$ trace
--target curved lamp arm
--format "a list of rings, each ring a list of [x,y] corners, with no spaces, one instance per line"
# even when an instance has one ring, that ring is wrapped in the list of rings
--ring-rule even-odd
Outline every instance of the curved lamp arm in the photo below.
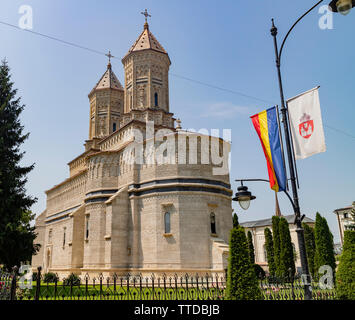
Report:
[[[280,61],[281,63],[281,57],[283,48],[286,41],[289,35],[296,25],[309,13],[315,8],[322,2],[325,0],[321,0],[317,3],[305,13],[295,22],[287,33],[281,45],[280,50],[278,54],[279,63]]]
[[[254,182],[259,181],[270,183],[270,181],[266,179],[237,179],[234,181],[241,182],[242,187],[243,185],[243,181],[250,181]],[[287,191],[286,190],[282,191],[284,192],[290,201],[293,208],[295,211],[295,205],[291,197]]]

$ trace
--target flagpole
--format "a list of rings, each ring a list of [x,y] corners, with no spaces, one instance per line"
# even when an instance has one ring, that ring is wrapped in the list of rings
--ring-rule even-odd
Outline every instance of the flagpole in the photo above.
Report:
[[[293,199],[290,199],[293,204],[295,219],[296,230],[298,241],[300,256],[304,286],[304,295],[305,300],[312,300],[311,281],[306,253],[306,248],[305,244],[304,231],[302,227],[302,222],[303,216],[301,216],[296,180],[295,165],[293,154],[293,147],[291,144],[291,140],[286,106],[285,101],[280,67],[281,63],[280,59],[285,42],[288,36],[297,23],[307,14],[324,0],[320,1],[297,20],[288,32],[282,43],[281,50],[278,52],[277,37],[277,29],[274,24],[274,18],[272,21],[271,35],[273,36],[277,70],[280,94],[281,102],[281,111],[284,130],[289,168]]]

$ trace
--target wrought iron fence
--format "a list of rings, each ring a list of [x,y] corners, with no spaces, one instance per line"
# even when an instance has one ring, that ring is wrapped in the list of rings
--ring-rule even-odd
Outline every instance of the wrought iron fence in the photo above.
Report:
[[[35,272],[31,289],[19,289],[17,269],[11,274],[0,274],[0,279],[3,284],[0,290],[0,299],[19,300],[221,300],[225,300],[226,279],[221,276],[208,274],[201,276],[197,274],[193,276],[187,274],[182,276],[175,275],[171,276],[164,275],[160,276],[152,275],[148,277],[140,275],[113,275],[105,278],[102,274],[92,278],[87,274],[81,277],[73,276],[61,279],[53,273],[51,277],[42,274],[40,267],[37,274]],[[301,279],[288,283],[266,279],[259,282],[263,300],[304,300],[304,289]],[[323,289],[315,281],[312,285],[313,299],[319,300],[332,299],[336,298],[334,289]]]

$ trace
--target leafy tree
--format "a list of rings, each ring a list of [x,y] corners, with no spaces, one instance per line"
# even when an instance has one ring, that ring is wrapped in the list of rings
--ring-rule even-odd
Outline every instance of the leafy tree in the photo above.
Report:
[[[344,240],[343,251],[341,255],[340,260],[336,274],[336,294],[338,299],[345,300],[355,300],[355,231],[351,230],[346,230],[344,233]]]
[[[305,240],[306,252],[309,269],[309,271],[312,277],[315,278],[316,274],[315,263],[314,264],[315,248],[315,242],[314,229],[307,224],[303,223],[304,234]]]
[[[280,276],[286,281],[292,282],[294,278],[295,270],[294,253],[289,229],[289,225],[287,221],[284,217],[281,217],[279,222],[280,242],[280,267],[279,265]]]
[[[227,279],[226,299],[231,300],[246,300],[261,299],[261,292],[254,267],[250,260],[246,236],[244,228],[240,226],[231,230],[230,237],[230,244],[229,259]]]
[[[335,270],[336,266],[332,233],[331,233],[326,219],[317,212],[316,216],[314,233],[315,235],[315,241],[316,247],[314,260],[315,262],[315,273],[317,273],[320,267],[324,265],[329,265],[332,269],[335,276]]]
[[[280,217],[278,216],[273,216],[272,219],[272,231],[273,237],[274,255],[275,273],[278,277],[279,276],[281,275],[280,270],[280,233],[279,229]]]
[[[11,269],[15,264],[19,266],[21,261],[31,260],[31,255],[38,250],[38,246],[32,245],[36,235],[33,228],[30,227],[30,221],[35,217],[29,210],[32,205],[36,202],[36,199],[26,195],[25,185],[27,181],[26,175],[33,169],[34,165],[28,166],[21,166],[20,162],[25,154],[19,150],[24,141],[28,138],[28,134],[23,133],[23,126],[21,125],[19,117],[24,108],[20,103],[20,98],[16,98],[17,90],[13,88],[13,82],[11,82],[10,70],[6,60],[3,60],[0,66],[0,171],[0,261],[7,269]]]
[[[248,231],[247,236],[248,248],[250,260],[253,265],[255,262],[255,255],[254,251],[253,240],[252,235],[250,231]]]
[[[271,276],[275,276],[276,272],[276,268],[274,258],[274,247],[272,234],[269,228],[265,228],[264,230],[265,240],[265,244],[267,259],[269,271],[269,273]]]
[[[238,217],[236,213],[234,213],[233,218],[233,227],[235,228],[239,226],[239,222]]]

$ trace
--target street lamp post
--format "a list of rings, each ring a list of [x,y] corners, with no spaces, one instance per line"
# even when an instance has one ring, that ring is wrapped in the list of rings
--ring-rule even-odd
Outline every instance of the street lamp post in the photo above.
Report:
[[[271,36],[273,36],[277,70],[281,102],[281,111],[285,137],[292,192],[292,198],[285,190],[285,193],[291,202],[295,216],[295,223],[299,247],[301,264],[304,282],[304,288],[305,300],[311,300],[312,298],[309,269],[307,260],[304,233],[302,226],[302,220],[305,215],[301,216],[296,181],[296,177],[289,127],[287,114],[288,110],[285,101],[282,82],[281,71],[281,56],[284,45],[289,35],[296,25],[309,13],[321,3],[325,0],[321,0],[306,12],[295,22],[287,33],[281,45],[280,50],[278,50],[277,37],[277,29],[272,18]],[[243,186],[243,181],[269,181],[264,179],[244,179],[235,181],[241,181],[242,186],[238,188],[238,192],[233,200],[238,200],[242,207],[249,207],[250,200],[256,199],[248,190],[247,186]],[[329,5],[329,9],[334,12],[338,12],[344,15],[348,13],[355,5],[355,0],[333,0]],[[250,196],[248,203],[248,196]]]

